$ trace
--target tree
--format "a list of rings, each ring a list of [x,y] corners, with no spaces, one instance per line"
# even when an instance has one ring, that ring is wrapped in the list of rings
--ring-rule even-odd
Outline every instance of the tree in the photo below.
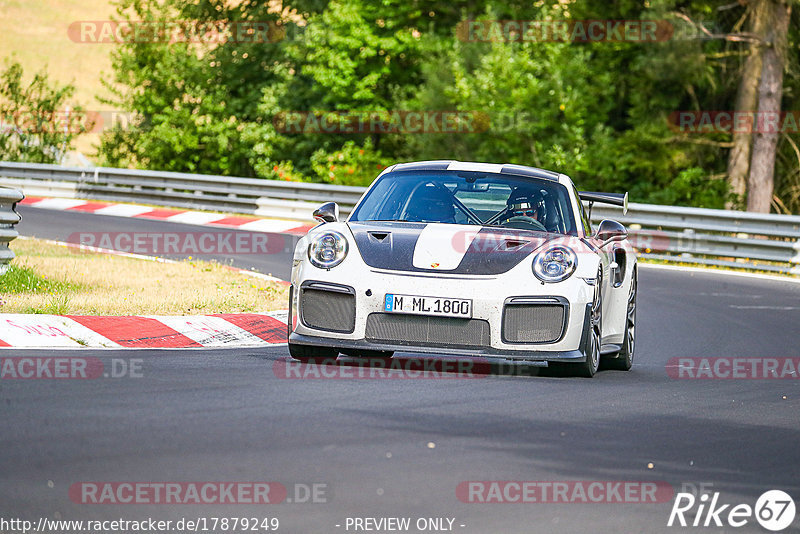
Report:
[[[50,82],[45,71],[35,74],[31,83],[24,83],[22,66],[17,61],[7,61],[5,68],[0,75],[0,160],[23,161],[39,163],[58,163],[66,151],[70,149],[75,138],[92,126],[82,108],[78,106],[67,106],[69,98],[73,96],[75,89],[71,84],[61,87]]]
[[[732,147],[729,153],[727,172],[731,190],[735,201],[729,202],[728,207],[734,207],[746,203],[747,195],[747,180],[749,175],[752,141],[753,137],[751,131],[747,129],[738,129],[733,131],[732,140]],[[764,47],[761,39],[755,38],[749,41],[747,57],[742,68],[741,78],[734,108],[738,111],[751,111],[755,112],[758,106],[758,87],[761,74]],[[753,0],[747,4],[747,8],[749,20],[749,33],[755,36],[765,35],[769,17],[768,18],[769,3],[764,0]]]
[[[191,20],[204,23],[271,20],[285,30],[284,39],[256,44],[233,40],[214,44],[125,42],[114,55],[115,107],[139,113],[142,120],[135,130],[116,129],[103,134],[101,149],[105,164],[205,173],[354,184],[368,183],[386,163],[413,159],[448,158],[529,164],[557,169],[573,176],[582,187],[629,191],[635,201],[711,207],[742,206],[754,168],[768,168],[756,158],[755,141],[760,156],[774,153],[774,206],[782,211],[800,211],[800,148],[789,133],[758,139],[746,132],[689,132],[671,127],[668,119],[674,111],[755,110],[762,104],[779,102],[781,92],[762,86],[766,41],[755,34],[772,28],[768,19],[759,16],[765,6],[788,0],[621,0],[613,3],[606,0],[451,0],[445,3],[429,0],[192,0],[119,0],[121,17],[133,20]],[[638,42],[624,39],[593,42],[506,41],[476,42],[458,32],[474,19],[543,21],[673,21],[676,35],[661,42]],[[458,111],[475,119],[474,131],[447,133],[371,130],[364,131],[286,130],[279,119],[289,113],[340,114],[351,117],[411,112]],[[800,74],[789,69],[784,79],[782,95],[787,110],[800,104]],[[789,23],[782,62],[798,64],[799,28]],[[715,25],[715,31],[690,32],[694,20]]]
[[[763,53],[761,74],[758,95],[758,118],[766,122],[768,117],[779,117],[781,112],[781,102],[783,95],[783,75],[786,53],[788,28],[791,15],[791,6],[783,0],[759,0],[767,4],[768,19],[767,30],[764,36],[766,47]],[[747,210],[756,212],[769,213],[773,198],[776,149],[780,133],[780,127],[758,127],[754,138],[748,185]]]
[[[792,176],[797,176],[800,162],[800,151],[789,136],[792,132],[782,132],[781,100],[794,91],[784,91],[783,73],[791,50],[789,33],[791,13],[790,0],[740,0],[739,5],[745,7],[745,14],[726,32],[711,33],[702,23],[694,23],[684,12],[679,15],[700,29],[706,38],[731,43],[742,43],[746,44],[745,59],[741,67],[735,101],[731,109],[738,114],[753,114],[749,127],[741,127],[740,122],[734,125],[728,156],[727,175],[732,195],[727,207],[745,207],[750,211],[769,212],[772,205],[788,210],[785,203],[774,195],[776,167]],[[782,135],[798,155],[794,169],[787,169],[781,156],[778,144]],[[716,7],[717,14],[736,8],[736,3]],[[716,70],[721,74],[732,65],[723,60]],[[746,18],[748,32],[739,31]],[[731,55],[735,57],[739,54],[734,50]],[[795,195],[795,201],[800,199],[800,195]],[[796,206],[797,202],[787,202]]]
[[[130,39],[119,45],[112,55],[113,79],[104,82],[115,96],[106,103],[116,108],[136,112],[140,121],[131,129],[116,128],[103,133],[100,151],[102,162],[107,165],[223,175],[254,176],[251,142],[245,139],[248,127],[259,120],[259,103],[263,88],[277,82],[276,71],[284,61],[278,35],[268,34],[266,41],[221,33],[213,39],[187,38],[174,41],[160,36],[149,39]],[[233,32],[254,23],[275,23],[279,15],[269,9],[269,2],[247,0],[233,5],[229,2],[207,1],[188,3],[178,0],[160,2],[141,0],[119,0],[117,16],[128,23],[157,23],[181,21],[201,27],[205,23],[229,22]]]

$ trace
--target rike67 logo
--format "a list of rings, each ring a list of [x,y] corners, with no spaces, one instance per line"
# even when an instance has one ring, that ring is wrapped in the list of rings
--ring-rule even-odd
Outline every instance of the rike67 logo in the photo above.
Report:
[[[783,531],[791,526],[795,518],[796,510],[794,501],[790,495],[780,490],[770,490],[763,493],[752,506],[746,503],[733,504],[724,502],[720,497],[720,492],[709,493],[705,490],[711,484],[701,484],[699,498],[695,485],[689,484],[691,492],[683,491],[677,494],[667,523],[669,527],[677,526],[684,527],[724,527],[739,528],[756,522],[765,529],[775,532]],[[683,489],[687,490],[686,483]]]

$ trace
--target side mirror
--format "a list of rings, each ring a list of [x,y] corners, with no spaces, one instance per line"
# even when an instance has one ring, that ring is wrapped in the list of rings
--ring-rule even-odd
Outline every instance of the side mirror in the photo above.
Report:
[[[627,231],[623,225],[616,221],[606,219],[601,222],[594,238],[601,242],[600,247],[601,248],[612,242],[625,240],[628,235]]]
[[[339,208],[337,203],[333,202],[327,202],[313,212],[313,218],[319,222],[326,223],[337,222],[339,218]]]

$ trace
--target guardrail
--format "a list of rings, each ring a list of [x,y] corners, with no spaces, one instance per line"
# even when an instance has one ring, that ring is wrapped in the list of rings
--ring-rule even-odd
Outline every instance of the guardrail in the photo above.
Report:
[[[335,200],[340,206],[340,212],[346,216],[361,197],[366,188],[357,187],[244,178],[109,168],[72,168],[40,164],[0,162],[0,184],[20,189],[30,196],[47,196],[141,203],[190,209],[254,214],[260,216],[309,221],[311,212],[321,203]],[[593,207],[593,223],[605,218],[618,220],[628,226],[632,240],[642,257],[668,261],[753,269],[800,275],[800,216],[791,216],[631,203],[626,216],[620,208],[598,204]]]
[[[15,225],[19,222],[20,217],[15,210],[16,203],[25,197],[20,191],[13,189],[0,188],[0,275],[7,271],[9,262],[14,258],[14,253],[9,247],[10,242],[14,240],[18,235]]]
[[[356,187],[181,173],[109,168],[73,168],[42,164],[0,162],[0,184],[20,188],[29,196],[48,196],[102,200],[118,202],[137,202],[155,205],[204,210],[254,214],[258,216],[311,220],[311,214],[320,202],[333,201],[340,204],[341,213],[348,214],[361,197],[364,188]]]
[[[631,203],[625,216],[620,208],[594,204],[592,222],[607,218],[617,220],[627,226],[635,246],[643,257],[674,262],[682,262],[736,268],[750,268],[786,274],[800,275],[800,216],[753,213],[727,210],[666,206]]]

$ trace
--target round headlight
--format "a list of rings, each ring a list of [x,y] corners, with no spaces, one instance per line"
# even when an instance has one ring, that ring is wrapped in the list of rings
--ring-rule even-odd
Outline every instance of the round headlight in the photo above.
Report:
[[[577,257],[573,250],[565,246],[557,245],[545,250],[537,254],[533,262],[532,268],[535,275],[541,281],[550,283],[563,281],[567,278],[575,271],[577,264]]]
[[[316,236],[310,244],[308,250],[308,255],[309,259],[313,265],[320,268],[329,269],[338,265],[345,259],[348,251],[348,243],[346,239],[342,234],[333,231],[329,231]]]

